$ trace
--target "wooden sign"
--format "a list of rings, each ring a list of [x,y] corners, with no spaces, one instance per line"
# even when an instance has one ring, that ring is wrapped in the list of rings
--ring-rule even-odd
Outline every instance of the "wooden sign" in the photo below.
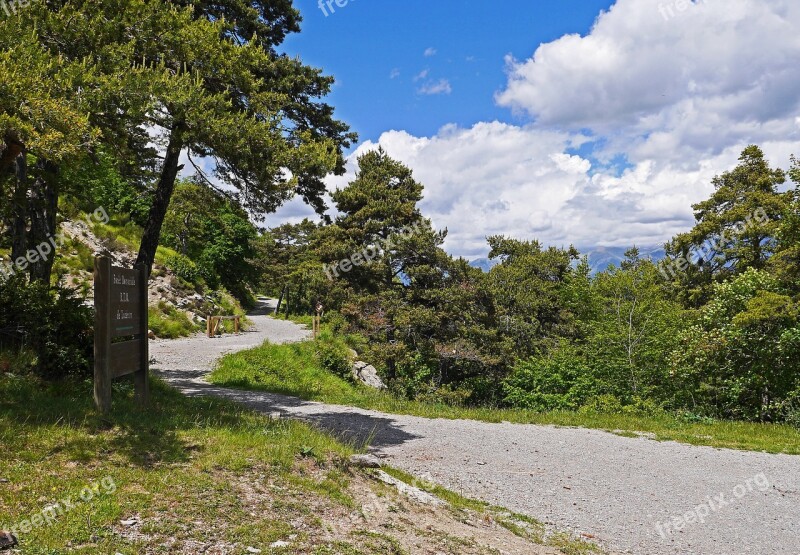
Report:
[[[113,267],[108,257],[96,257],[95,262],[95,341],[94,396],[98,409],[105,413],[111,410],[111,384],[113,379],[134,373],[137,400],[142,405],[146,404],[149,393],[148,388],[149,358],[148,331],[147,271],[143,266],[135,270]]]

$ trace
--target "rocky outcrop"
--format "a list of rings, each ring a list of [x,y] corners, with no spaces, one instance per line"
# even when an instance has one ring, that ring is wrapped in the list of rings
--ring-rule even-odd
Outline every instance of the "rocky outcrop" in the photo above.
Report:
[[[353,364],[352,371],[353,376],[357,381],[375,389],[383,390],[388,389],[379,376],[377,370],[372,366],[362,361],[358,361]]]

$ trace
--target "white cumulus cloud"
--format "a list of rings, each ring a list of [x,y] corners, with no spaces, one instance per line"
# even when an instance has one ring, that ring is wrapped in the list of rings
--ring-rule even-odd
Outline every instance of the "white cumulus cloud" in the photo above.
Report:
[[[345,185],[354,175],[356,156],[379,145],[413,169],[417,179],[425,185],[424,213],[450,232],[446,246],[451,253],[472,258],[486,255],[485,235],[505,234],[555,245],[599,246],[659,245],[693,224],[691,205],[709,196],[713,176],[734,167],[741,150],[750,143],[762,146],[773,165],[787,168],[790,154],[800,154],[800,1],[791,0],[618,0],[612,8],[600,14],[588,35],[567,35],[533,49],[530,59],[507,59],[508,83],[496,96],[496,102],[530,119],[528,123],[479,122],[467,128],[447,125],[432,137],[416,137],[404,131],[387,131],[376,141],[362,144],[348,161],[349,175],[328,180],[331,189]],[[419,93],[444,94],[451,92],[450,83],[426,81]]]

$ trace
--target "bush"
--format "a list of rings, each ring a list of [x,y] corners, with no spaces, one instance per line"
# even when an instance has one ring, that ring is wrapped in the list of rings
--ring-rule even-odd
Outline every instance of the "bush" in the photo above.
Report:
[[[534,357],[518,363],[509,377],[503,382],[504,400],[509,406],[544,412],[556,410],[575,410],[582,406],[589,398],[598,394],[600,389],[590,370],[581,359],[569,352],[558,351],[551,357]]]
[[[635,396],[631,402],[626,404],[617,397],[610,394],[603,394],[589,399],[580,407],[579,412],[583,414],[609,414],[635,416],[655,416],[663,413],[663,409],[653,401],[644,399]]]
[[[164,263],[164,265],[173,271],[178,277],[191,284],[196,284],[200,276],[200,272],[194,262],[187,257],[180,254],[174,254],[167,257]]]
[[[192,322],[184,312],[180,311],[173,306],[161,300],[158,305],[149,307],[149,326],[151,331],[159,338],[172,339],[188,336],[200,328]]]
[[[85,305],[84,299],[78,297],[74,290],[58,286],[54,287],[39,283],[28,283],[24,276],[15,276],[6,280],[0,279],[0,330],[5,331],[4,336],[18,343],[18,348],[30,348],[37,355],[33,371],[44,379],[59,379],[69,376],[90,376],[93,353],[93,314],[91,308]]]
[[[437,404],[461,408],[467,407],[473,392],[467,387],[454,387],[449,384],[417,396],[417,400],[424,403]]]
[[[351,378],[352,362],[350,353],[348,348],[344,342],[334,339],[330,333],[326,331],[322,335],[316,345],[316,354],[318,362],[322,368],[342,378],[350,380]]]

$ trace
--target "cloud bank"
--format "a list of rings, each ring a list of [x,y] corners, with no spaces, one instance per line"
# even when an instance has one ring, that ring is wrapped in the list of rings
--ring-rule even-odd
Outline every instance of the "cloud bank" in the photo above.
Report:
[[[734,166],[741,150],[752,142],[763,147],[772,163],[786,168],[791,153],[800,154],[800,2],[793,0],[619,0],[609,11],[601,13],[587,36],[567,35],[538,47],[527,60],[506,59],[508,82],[495,101],[529,121],[518,125],[484,121],[467,128],[445,126],[433,137],[415,137],[403,131],[386,131],[377,142],[364,142],[349,159],[349,175],[328,180],[331,188],[341,187],[353,177],[356,156],[379,145],[412,168],[426,188],[422,209],[440,228],[449,228],[448,251],[471,258],[486,255],[486,235],[502,233],[555,245],[598,246],[658,245],[693,224],[690,205],[710,195],[712,177]]]

